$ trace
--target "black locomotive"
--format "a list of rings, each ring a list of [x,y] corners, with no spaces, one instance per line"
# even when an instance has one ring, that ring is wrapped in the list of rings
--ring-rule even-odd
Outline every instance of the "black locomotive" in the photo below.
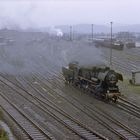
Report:
[[[78,62],[71,62],[68,67],[62,67],[62,71],[65,78],[65,80],[67,84],[71,84],[75,86],[77,86],[85,90],[89,91],[98,97],[99,97],[108,101],[111,101],[116,102],[116,101],[120,95],[119,89],[117,85],[118,81],[119,80],[123,81],[123,77],[122,74],[116,73],[113,69],[112,71],[109,67],[103,66],[98,67],[100,66],[90,67],[79,67],[79,66]]]

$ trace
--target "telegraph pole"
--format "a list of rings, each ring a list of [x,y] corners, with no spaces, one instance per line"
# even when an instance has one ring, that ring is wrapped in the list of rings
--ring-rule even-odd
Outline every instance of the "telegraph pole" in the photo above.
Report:
[[[72,26],[70,26],[70,41],[72,41]]]
[[[113,22],[110,22],[111,28],[111,32],[110,45],[110,67],[112,67],[112,26]]]
[[[92,37],[92,43],[93,41],[93,29],[94,25],[92,23],[91,25],[91,31],[92,35],[91,33]]]

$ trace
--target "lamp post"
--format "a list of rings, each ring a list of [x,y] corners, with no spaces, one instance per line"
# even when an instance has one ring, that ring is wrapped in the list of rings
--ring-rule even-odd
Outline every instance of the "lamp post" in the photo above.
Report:
[[[110,45],[110,67],[112,67],[112,26],[113,22],[110,22],[111,28],[111,32]]]

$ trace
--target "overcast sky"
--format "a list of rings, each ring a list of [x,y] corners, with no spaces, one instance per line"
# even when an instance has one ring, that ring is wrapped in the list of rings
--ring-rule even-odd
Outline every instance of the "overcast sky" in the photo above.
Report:
[[[1,0],[0,3],[0,27],[12,25],[17,25],[23,28],[32,27],[41,27],[66,24],[70,25],[71,24],[80,24],[84,23],[103,24],[107,25],[112,21],[116,24],[120,23],[121,24],[140,24],[140,16],[139,18],[140,10],[140,0],[31,0],[33,1],[27,0],[17,0],[19,1],[13,0]]]

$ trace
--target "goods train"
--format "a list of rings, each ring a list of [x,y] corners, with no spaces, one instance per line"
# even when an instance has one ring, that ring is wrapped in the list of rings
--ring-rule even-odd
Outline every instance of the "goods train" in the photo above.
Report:
[[[121,95],[119,89],[117,85],[118,81],[119,80],[123,81],[123,77],[122,74],[120,74],[112,70],[108,67],[104,66],[100,67],[99,66],[89,67],[80,67],[78,63],[79,62],[72,62],[66,67],[62,67],[62,72],[64,77],[67,84],[71,84],[77,87],[81,88],[90,92],[94,94],[95,96],[105,100],[108,101],[116,102],[119,96]]]
[[[136,47],[136,43],[133,41],[128,41],[125,43],[127,49],[128,48],[135,48]]]
[[[96,46],[99,47],[97,46],[101,47],[99,46],[103,47],[115,49],[119,50],[123,50],[124,49],[124,45],[123,42],[122,42],[118,40],[112,39],[112,45],[110,39],[95,39],[94,41]]]

